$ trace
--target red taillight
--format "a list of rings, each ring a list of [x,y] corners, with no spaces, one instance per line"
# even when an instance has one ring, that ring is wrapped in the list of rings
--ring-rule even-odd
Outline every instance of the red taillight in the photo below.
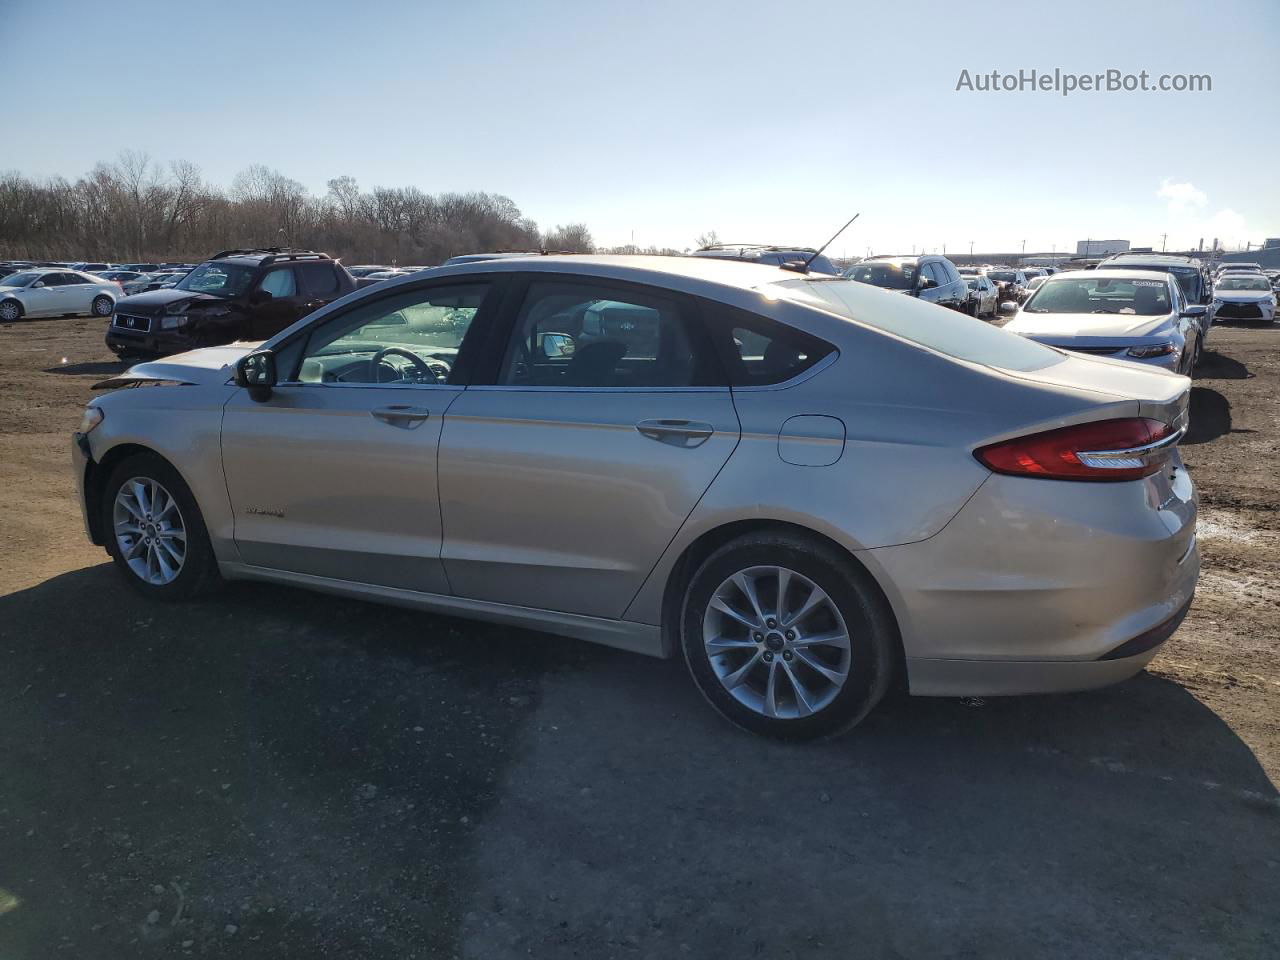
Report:
[[[1144,418],[1128,418],[1095,422],[1062,428],[1000,442],[975,450],[976,458],[994,472],[1011,475],[1066,480],[1121,481],[1143,478],[1159,471],[1181,435],[1162,422]]]

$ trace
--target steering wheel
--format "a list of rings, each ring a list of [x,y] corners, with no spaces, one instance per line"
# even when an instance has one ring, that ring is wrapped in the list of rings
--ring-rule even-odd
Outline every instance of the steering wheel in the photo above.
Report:
[[[379,373],[383,360],[388,356],[393,354],[407,358],[419,373],[428,377],[437,384],[446,382],[450,372],[449,365],[435,358],[424,359],[406,348],[389,346],[381,349],[370,358],[369,365],[369,381],[376,383],[383,382]]]

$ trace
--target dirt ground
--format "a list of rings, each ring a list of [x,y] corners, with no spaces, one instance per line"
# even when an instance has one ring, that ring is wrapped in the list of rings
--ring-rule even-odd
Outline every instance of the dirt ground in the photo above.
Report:
[[[545,636],[258,585],[232,584],[216,599],[182,606],[150,605],[131,592],[82,533],[68,462],[68,439],[94,380],[116,369],[102,343],[103,320],[0,323],[0,891],[0,958],[277,957],[1187,957],[1280,957],[1280,387],[1280,329],[1215,327],[1193,395],[1193,430],[1183,449],[1201,496],[1202,581],[1190,617],[1145,673],[1108,691],[970,702],[894,698],[848,738],[810,746],[777,745],[736,732],[707,709],[679,666]]]

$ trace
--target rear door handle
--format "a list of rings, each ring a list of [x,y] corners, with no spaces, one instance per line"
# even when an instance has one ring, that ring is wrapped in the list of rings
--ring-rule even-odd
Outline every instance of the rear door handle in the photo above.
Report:
[[[371,410],[371,415],[376,419],[394,426],[409,428],[415,427],[430,417],[429,409],[401,404],[397,404],[378,408]]]
[[[677,419],[651,419],[642,421],[636,424],[637,431],[647,438],[682,447],[695,447],[700,445],[714,434],[714,426],[705,422]]]

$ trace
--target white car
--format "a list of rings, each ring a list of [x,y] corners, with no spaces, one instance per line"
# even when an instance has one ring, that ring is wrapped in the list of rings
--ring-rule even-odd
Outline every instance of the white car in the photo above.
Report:
[[[0,321],[13,321],[23,317],[91,314],[95,316],[106,317],[112,314],[116,303],[124,294],[119,284],[93,275],[68,269],[42,269],[17,272],[0,279]]]
[[[1255,320],[1265,323],[1274,323],[1277,299],[1270,283],[1264,275],[1247,273],[1228,273],[1219,278],[1214,287],[1213,300],[1215,321],[1226,320]]]
[[[1186,303],[1180,285],[1172,275],[1136,270],[1094,270],[1048,276],[1003,329],[1063,350],[1126,360],[1190,376],[1202,348],[1201,321],[1208,309],[1203,305]]]

